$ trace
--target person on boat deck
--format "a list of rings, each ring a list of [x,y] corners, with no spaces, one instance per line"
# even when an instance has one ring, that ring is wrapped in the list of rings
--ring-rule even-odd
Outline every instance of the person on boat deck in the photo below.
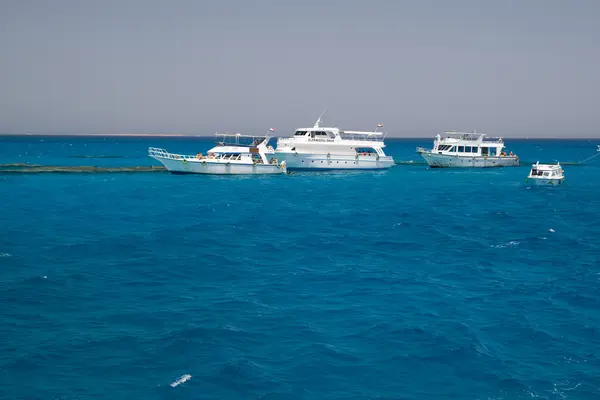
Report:
[[[208,153],[208,155],[210,159],[214,159],[214,153]]]
[[[507,155],[506,154],[505,150],[503,150],[500,155],[501,156],[503,157]]]
[[[514,156],[513,152],[511,151],[509,155],[512,156]]]
[[[203,157],[202,153],[198,152],[200,153],[197,153],[196,157],[199,159],[202,159]]]

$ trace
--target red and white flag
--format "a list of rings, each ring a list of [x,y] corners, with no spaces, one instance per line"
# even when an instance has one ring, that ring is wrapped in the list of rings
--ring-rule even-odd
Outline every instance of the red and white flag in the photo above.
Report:
[[[273,132],[276,130],[274,128],[270,128],[269,131]]]
[[[383,127],[383,124],[379,123],[377,126],[380,128]]]

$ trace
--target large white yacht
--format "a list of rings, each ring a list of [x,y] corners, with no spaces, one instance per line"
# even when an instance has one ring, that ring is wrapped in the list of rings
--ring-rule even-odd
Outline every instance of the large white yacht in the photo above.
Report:
[[[476,132],[470,133],[450,131],[444,133],[443,137],[438,133],[433,143],[433,148],[428,150],[418,146],[417,151],[423,157],[430,167],[498,167],[519,166],[519,158],[511,152],[507,155],[502,138],[488,138],[485,134]]]
[[[173,174],[212,174],[227,175],[258,174],[279,174],[287,172],[285,162],[279,162],[274,156],[274,150],[272,146],[268,146],[269,136],[256,136],[244,135],[239,134],[217,134],[217,145],[209,150],[207,156],[200,153],[193,155],[186,155],[171,153],[164,149],[150,147],[148,151],[149,156],[160,162]]]
[[[292,137],[278,138],[275,154],[279,160],[285,161],[288,170],[355,170],[360,169],[369,170],[386,169],[395,165],[392,157],[385,154],[383,150],[385,146],[383,133],[375,131],[371,132],[341,130],[335,127],[320,127],[322,113],[312,128],[298,128]],[[384,126],[379,123],[378,128]]]

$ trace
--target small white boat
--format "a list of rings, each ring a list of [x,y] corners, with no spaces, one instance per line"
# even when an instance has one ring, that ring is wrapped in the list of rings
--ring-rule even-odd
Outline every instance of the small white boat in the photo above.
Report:
[[[431,168],[474,167],[478,168],[501,167],[519,166],[519,158],[511,152],[507,155],[504,142],[501,138],[488,138],[484,133],[467,133],[463,132],[447,131],[444,135],[436,134],[432,149],[426,149],[422,147],[417,147],[417,153],[420,154]]]
[[[273,147],[267,145],[270,138],[266,136],[256,136],[244,135],[239,134],[216,134],[217,138],[216,146],[210,149],[206,156],[199,153],[195,155],[186,155],[170,153],[164,149],[150,147],[148,151],[149,156],[160,162],[173,174],[214,174],[229,175],[276,174],[287,173],[285,160],[280,163],[275,157]]]
[[[558,185],[563,183],[565,179],[563,170],[559,162],[555,165],[551,164],[539,164],[539,160],[536,164],[533,164],[532,168],[526,181],[538,185]]]

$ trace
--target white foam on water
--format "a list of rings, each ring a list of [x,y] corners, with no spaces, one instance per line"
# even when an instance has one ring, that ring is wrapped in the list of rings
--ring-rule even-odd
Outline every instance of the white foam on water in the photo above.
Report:
[[[553,233],[556,231],[552,228],[551,227],[548,231]]]
[[[504,244],[495,245],[491,245],[492,248],[500,248],[513,247],[519,245],[520,242],[516,241],[510,241]]]
[[[8,253],[0,253],[0,257],[12,257],[12,255]]]
[[[170,384],[171,387],[175,387],[191,379],[192,376],[189,374],[184,374],[176,380]]]

